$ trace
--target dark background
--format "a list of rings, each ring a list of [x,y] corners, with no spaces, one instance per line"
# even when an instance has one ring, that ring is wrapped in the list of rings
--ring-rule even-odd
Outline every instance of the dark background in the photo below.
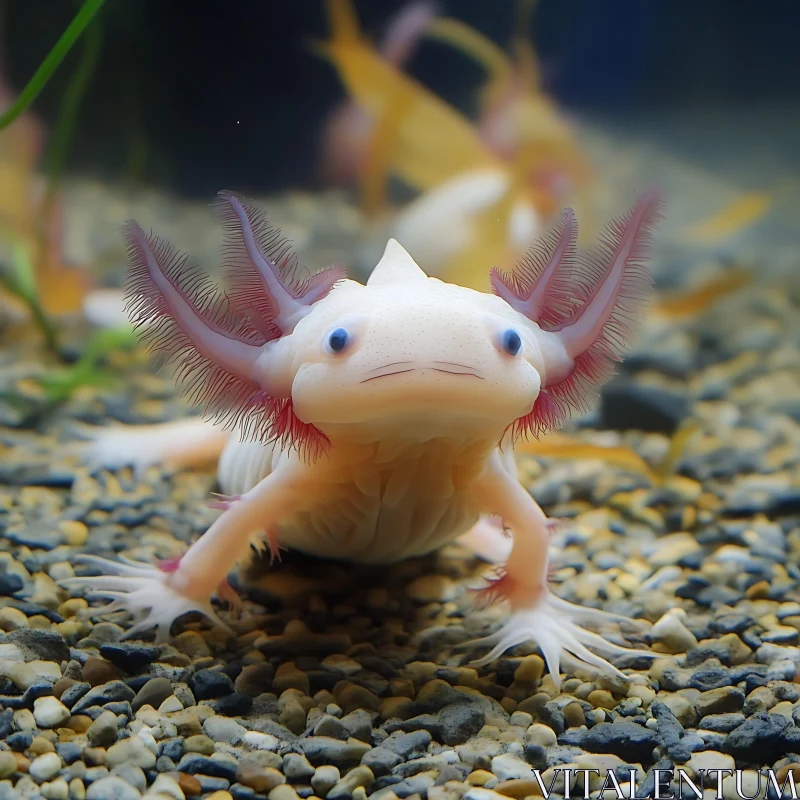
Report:
[[[308,42],[328,36],[322,0],[108,0],[101,11],[102,53],[83,106],[69,165],[108,179],[131,178],[158,183],[189,195],[209,196],[225,185],[256,192],[287,186],[314,186],[319,129],[324,117],[344,96],[333,68],[310,52]],[[543,61],[548,89],[568,108],[621,121],[649,111],[739,105],[751,107],[788,102],[800,93],[800,1],[783,0],[540,0],[533,22],[533,39]],[[3,11],[7,73],[16,90],[23,86],[78,9],[76,0],[6,0]],[[456,105],[468,112],[482,74],[474,64],[445,46],[426,42],[418,52],[409,71]],[[441,0],[439,10],[469,22],[504,45],[513,31],[513,0]],[[36,103],[36,112],[52,127],[65,86],[80,54],[80,41]],[[356,0],[363,28],[373,36],[383,32],[383,23],[403,4],[401,0]]]

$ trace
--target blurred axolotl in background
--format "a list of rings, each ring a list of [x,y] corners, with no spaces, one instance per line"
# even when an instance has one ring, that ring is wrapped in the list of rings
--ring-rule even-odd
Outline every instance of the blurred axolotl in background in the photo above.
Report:
[[[329,268],[303,280],[288,245],[257,208],[225,191],[215,204],[225,228],[224,259],[229,287],[223,296],[167,242],[147,236],[134,221],[125,228],[131,266],[127,290],[129,313],[134,324],[143,326],[154,350],[171,357],[192,401],[203,405],[210,422],[197,418],[153,427],[104,429],[91,447],[94,460],[106,467],[192,460],[218,452],[223,513],[180,559],[155,565],[82,556],[107,574],[67,581],[114,601],[94,614],[123,609],[143,616],[128,634],[154,627],[163,640],[177,616],[198,610],[220,625],[210,597],[230,595],[227,575],[255,541],[275,552],[282,546],[318,556],[379,565],[425,554],[457,539],[502,568],[485,589],[485,600],[508,602],[511,612],[501,630],[481,642],[495,646],[479,663],[487,663],[518,643],[537,642],[556,681],[563,658],[621,674],[604,658],[632,652],[583,627],[621,618],[570,604],[552,594],[547,583],[551,522],[517,479],[513,446],[520,437],[536,435],[562,423],[572,409],[585,407],[594,389],[609,377],[651,280],[645,265],[652,227],[660,215],[658,198],[644,194],[626,215],[608,225],[593,252],[576,253],[577,224],[569,209],[512,274],[492,270],[493,296],[428,277],[396,240],[391,240],[366,285],[345,279],[343,271]]]

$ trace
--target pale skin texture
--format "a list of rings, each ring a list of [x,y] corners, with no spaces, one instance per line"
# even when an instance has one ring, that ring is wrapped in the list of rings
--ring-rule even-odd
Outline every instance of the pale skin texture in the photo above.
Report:
[[[613,267],[596,294],[602,307],[589,301],[577,322],[554,334],[543,330],[504,299],[429,278],[394,239],[365,286],[347,279],[336,284],[328,295],[304,306],[278,287],[268,291],[279,307],[275,316],[284,335],[259,347],[223,339],[192,317],[191,309],[159,271],[156,257],[144,239],[134,239],[171,315],[212,362],[228,364],[277,397],[290,397],[297,417],[328,437],[325,452],[314,458],[293,447],[250,441],[198,419],[144,429],[111,429],[99,437],[90,452],[95,462],[109,467],[128,462],[139,468],[161,461],[185,466],[219,454],[218,483],[230,497],[222,514],[169,572],[144,564],[88,558],[111,575],[72,580],[114,600],[111,607],[146,613],[133,632],[156,626],[164,638],[176,616],[195,608],[221,624],[210,603],[235,565],[247,557],[253,538],[320,556],[372,564],[388,564],[430,552],[457,539],[489,561],[506,562],[497,595],[508,603],[511,613],[504,627],[485,642],[496,645],[482,662],[491,660],[513,645],[534,639],[540,646],[556,680],[562,658],[617,672],[608,662],[585,647],[607,655],[630,652],[577,625],[578,621],[607,622],[611,615],[570,605],[552,595],[547,584],[550,525],[541,508],[518,482],[508,428],[529,413],[549,374],[568,375],[574,356],[595,341],[615,302]],[[346,330],[346,345],[334,350],[332,332]],[[231,209],[243,220],[245,208],[231,198]],[[258,262],[257,244],[249,237],[249,256]],[[627,258],[624,240],[618,251]]]

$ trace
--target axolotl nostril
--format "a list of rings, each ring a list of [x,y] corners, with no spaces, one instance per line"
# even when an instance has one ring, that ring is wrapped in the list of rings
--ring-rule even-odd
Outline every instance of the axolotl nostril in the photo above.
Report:
[[[223,513],[180,559],[164,567],[83,557],[109,574],[72,580],[141,617],[130,633],[154,627],[163,639],[177,616],[194,609],[221,623],[209,600],[216,593],[230,594],[226,576],[254,542],[364,563],[385,564],[427,553],[457,538],[489,560],[504,564],[485,597],[508,602],[510,613],[503,627],[484,642],[493,645],[483,664],[523,641],[536,641],[557,681],[562,657],[616,672],[605,657],[631,652],[582,626],[610,619],[604,612],[571,605],[552,594],[547,585],[550,522],[517,478],[512,445],[522,436],[537,435],[563,422],[571,410],[584,408],[597,386],[611,375],[651,280],[646,265],[652,228],[661,214],[654,195],[643,195],[628,214],[608,225],[594,251],[578,253],[576,218],[569,209],[513,272],[492,271],[492,296],[429,277],[394,239],[364,286],[332,268],[303,279],[287,244],[256,207],[226,191],[215,204],[226,231],[223,258],[229,284],[224,296],[168,243],[146,235],[133,221],[125,228],[131,266],[127,289],[129,315],[156,351],[171,358],[191,400],[204,407],[207,417],[145,428],[104,428],[90,449],[94,461],[108,467],[128,463],[140,467],[163,460],[184,464],[218,454]]]

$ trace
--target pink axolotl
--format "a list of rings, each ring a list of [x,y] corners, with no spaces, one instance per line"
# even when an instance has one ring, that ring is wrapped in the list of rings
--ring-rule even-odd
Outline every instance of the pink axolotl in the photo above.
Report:
[[[494,296],[429,278],[399,243],[391,239],[365,286],[346,278],[341,270],[328,269],[302,280],[289,247],[257,208],[225,191],[215,205],[225,227],[224,259],[229,287],[223,296],[168,243],[146,235],[134,221],[125,228],[131,266],[127,292],[129,313],[135,325],[144,325],[153,348],[172,358],[192,400],[203,405],[217,426],[198,418],[144,429],[109,430],[95,442],[93,456],[107,467],[129,462],[139,466],[179,455],[179,462],[221,451],[218,478],[226,497],[221,515],[179,560],[163,566],[82,557],[111,574],[69,580],[115,601],[108,607],[145,615],[130,633],[154,627],[163,639],[178,616],[195,609],[220,624],[209,598],[227,587],[226,576],[255,540],[320,556],[378,565],[424,554],[458,538],[490,561],[506,562],[486,591],[490,598],[507,601],[511,612],[501,630],[481,642],[495,645],[480,663],[484,665],[520,642],[537,642],[556,681],[562,657],[619,673],[603,656],[632,653],[580,625],[620,618],[570,604],[553,595],[547,586],[550,521],[517,479],[512,445],[518,437],[540,433],[563,421],[571,408],[583,408],[592,390],[609,376],[651,279],[645,266],[651,230],[660,213],[656,196],[643,195],[627,215],[609,225],[594,252],[576,253],[577,224],[569,209],[513,274],[492,272]]]

